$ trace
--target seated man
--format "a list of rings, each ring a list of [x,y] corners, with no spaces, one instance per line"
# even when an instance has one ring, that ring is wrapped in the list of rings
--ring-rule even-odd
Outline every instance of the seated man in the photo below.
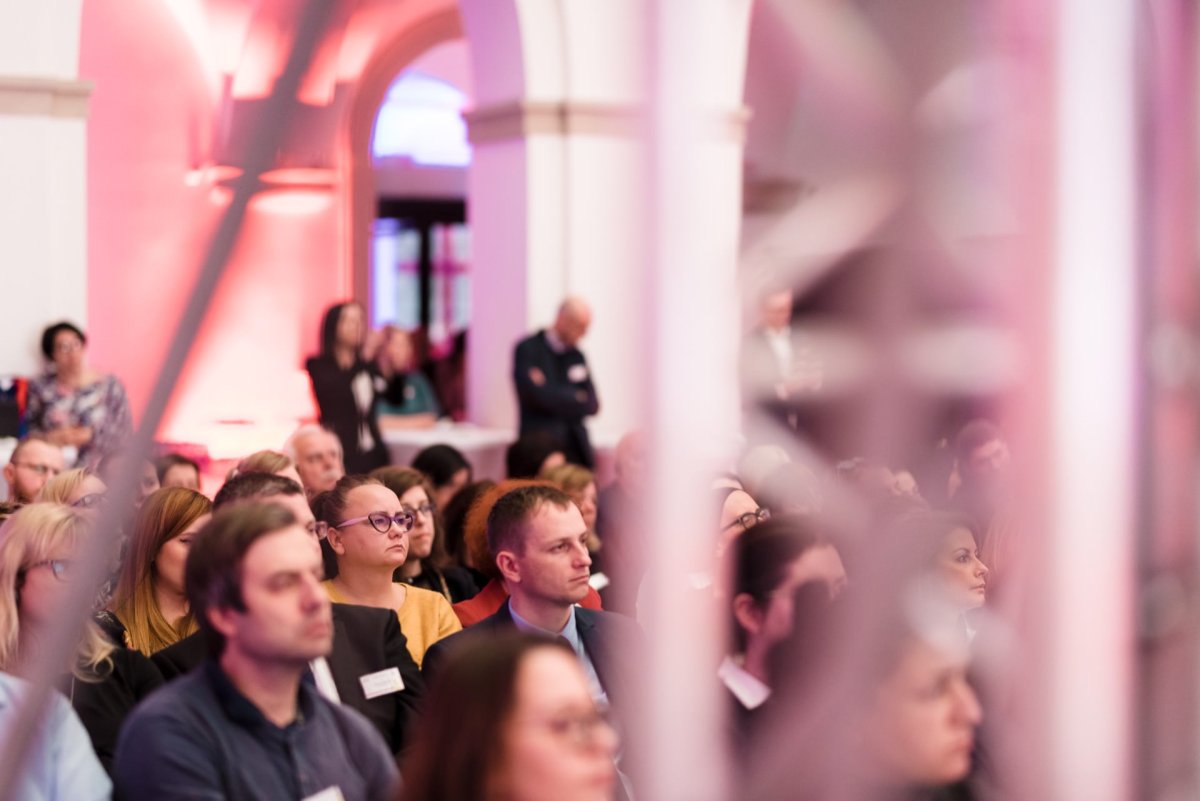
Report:
[[[732,546],[732,590],[729,601],[735,653],[725,657],[718,670],[718,676],[729,693],[732,706],[731,722],[735,749],[744,755],[752,728],[752,719],[771,694],[770,655],[774,646],[789,635],[793,627],[793,596],[798,587],[811,584],[821,584],[822,597],[833,599],[846,584],[846,574],[838,552],[833,545],[819,535],[811,522],[795,517],[780,517],[751,527],[734,540]]]
[[[214,655],[199,669],[167,685],[141,704],[127,719],[118,744],[115,773],[118,796],[131,801],[185,799],[307,798],[313,796],[359,801],[391,797],[398,780],[396,765],[382,738],[357,711],[329,701],[303,678],[311,660],[330,654],[334,632],[330,604],[321,584],[321,557],[315,541],[289,510],[277,504],[247,504],[219,510],[191,544],[185,579],[189,605]]]
[[[410,655],[396,615],[388,610],[334,603],[332,609],[334,632],[333,647],[327,661],[336,698],[362,713],[375,725],[394,752],[399,752],[406,743],[414,724],[425,686],[418,667]],[[299,485],[290,479],[267,473],[242,473],[227,481],[214,498],[214,511],[244,503],[277,503],[292,512],[301,526],[315,535],[316,522]],[[166,678],[170,680],[200,665],[208,655],[207,645],[202,635],[198,633],[152,655],[152,659]]]
[[[310,499],[322,492],[330,490],[345,473],[342,445],[337,436],[327,429],[315,424],[308,424],[302,426],[288,438],[283,447],[283,452],[295,465],[305,492]]]
[[[12,454],[9,462],[3,469],[3,475],[8,487],[8,498],[10,505],[32,503],[46,482],[64,470],[65,463],[61,448],[37,437],[29,437],[18,444]]]
[[[505,494],[493,506],[487,521],[487,542],[510,595],[498,611],[469,629],[440,641],[428,650],[423,670],[428,676],[435,672],[438,660],[464,638],[514,628],[566,638],[580,658],[597,701],[626,704],[641,648],[642,632],[635,622],[624,616],[576,606],[588,595],[591,561],[586,544],[588,529],[578,508],[567,494],[554,487],[540,483],[521,487]]]

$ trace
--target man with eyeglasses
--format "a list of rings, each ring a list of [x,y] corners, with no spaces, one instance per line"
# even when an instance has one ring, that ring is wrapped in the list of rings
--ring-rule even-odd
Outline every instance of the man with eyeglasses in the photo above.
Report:
[[[415,728],[417,713],[425,692],[425,684],[418,667],[409,653],[406,640],[394,613],[385,609],[345,604],[332,603],[334,633],[332,649],[325,662],[333,685],[330,695],[365,715],[377,728],[396,754],[400,751]],[[300,525],[316,540],[324,537],[325,527],[316,521],[299,484],[286,477],[265,473],[242,473],[225,482],[214,499],[214,511],[249,503],[275,503],[290,510]],[[197,633],[151,656],[168,682],[204,663],[209,647],[201,634]],[[328,692],[331,688],[323,684],[324,668],[318,667],[313,671],[314,680]]]
[[[9,462],[3,469],[3,475],[8,487],[8,501],[13,504],[32,503],[46,482],[63,471],[65,464],[63,453],[59,447],[37,437],[29,437],[19,443],[13,452]]]
[[[316,541],[288,509],[276,503],[247,503],[219,509],[193,541],[188,557],[185,582],[190,607],[213,655],[200,668],[156,691],[126,719],[118,745],[115,769],[117,796],[132,801],[180,801],[184,799],[325,798],[359,801],[393,797],[398,777],[393,755],[369,721],[348,706],[332,702],[305,679],[311,661],[330,654],[335,634],[329,599],[321,586],[322,564]]]

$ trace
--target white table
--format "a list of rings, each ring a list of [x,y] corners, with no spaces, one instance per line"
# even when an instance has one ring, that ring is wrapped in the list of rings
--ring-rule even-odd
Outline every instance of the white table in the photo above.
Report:
[[[408,467],[417,453],[426,447],[437,444],[448,444],[460,451],[473,467],[474,480],[489,479],[500,481],[506,476],[505,451],[515,438],[514,432],[506,429],[485,428],[465,423],[446,423],[440,422],[429,428],[384,430],[383,437],[389,451],[391,464]]]

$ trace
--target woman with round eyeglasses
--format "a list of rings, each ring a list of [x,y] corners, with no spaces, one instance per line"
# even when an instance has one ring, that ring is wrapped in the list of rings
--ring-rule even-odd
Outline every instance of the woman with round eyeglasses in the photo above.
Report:
[[[436,592],[393,581],[394,572],[406,563],[410,548],[409,535],[415,524],[415,517],[405,510],[396,494],[377,479],[360,475],[348,475],[339,480],[333,489],[319,495],[313,500],[313,510],[336,562],[336,574],[323,582],[333,602],[394,609],[414,660],[420,666],[426,651],[432,644],[462,628],[448,601]]]
[[[29,381],[27,416],[31,433],[37,433],[55,445],[76,450],[75,465],[94,466],[106,455],[120,449],[132,432],[132,417],[124,387],[116,377],[99,373],[89,367],[86,358],[86,337],[82,330],[69,322],[63,321],[47,327],[43,332],[40,346],[48,364],[48,372]]]
[[[52,628],[63,624],[56,611],[74,575],[74,559],[82,538],[87,536],[96,514],[76,508],[50,503],[34,503],[19,510],[0,529],[0,670],[28,679],[34,678],[29,671],[37,661],[39,645]],[[70,700],[89,734],[98,757],[107,770],[111,768],[121,721],[138,701],[162,684],[162,676],[143,654],[113,644],[94,621],[88,619],[70,663],[58,682],[58,689]]]
[[[428,478],[418,470],[402,467],[385,467],[370,473],[398,496],[404,510],[414,517],[414,525],[409,534],[410,551],[405,562],[396,572],[394,579],[413,586],[438,592],[452,604],[474,597],[478,592],[479,588],[466,570],[450,562],[443,545],[442,524],[434,498],[434,490]]]
[[[432,686],[418,738],[404,765],[404,787],[398,801],[611,801],[618,779],[613,762],[619,739],[591,698],[586,678],[573,652],[563,643],[515,632],[469,641],[447,658]]]

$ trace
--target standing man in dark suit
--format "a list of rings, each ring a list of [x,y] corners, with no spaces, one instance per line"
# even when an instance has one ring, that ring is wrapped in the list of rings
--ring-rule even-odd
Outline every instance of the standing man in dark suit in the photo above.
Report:
[[[598,413],[599,403],[586,360],[577,345],[586,333],[591,321],[591,309],[581,298],[569,297],[561,304],[554,325],[529,336],[517,344],[514,355],[514,379],[520,410],[519,435],[540,431],[549,432],[559,440],[569,461],[591,468],[595,466],[593,452],[583,418]]]

